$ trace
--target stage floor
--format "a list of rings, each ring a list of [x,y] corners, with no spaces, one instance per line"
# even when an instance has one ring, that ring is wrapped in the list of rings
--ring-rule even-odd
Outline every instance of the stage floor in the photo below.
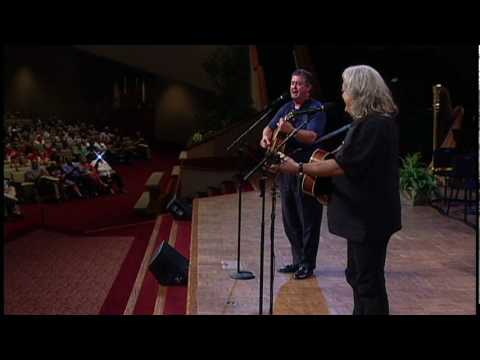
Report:
[[[462,222],[442,215],[431,207],[414,207],[402,206],[403,229],[392,237],[387,251],[386,281],[392,315],[465,315],[476,314],[476,231]],[[237,269],[238,196],[234,194],[199,199],[195,200],[192,231],[191,263],[187,309],[187,314],[259,314],[260,281],[261,199],[257,192],[243,193],[241,247],[241,270],[253,271],[255,278],[251,280],[234,280],[229,275]],[[291,261],[290,246],[284,233],[281,216],[280,199],[277,199],[275,229],[274,263],[275,267],[272,305],[273,315],[350,315],[353,307],[352,291],[345,279],[344,270],[346,266],[346,241],[328,232],[326,210],[323,215],[320,243],[314,277],[304,280],[294,280],[291,275],[279,273],[275,270]],[[271,195],[267,194],[265,213],[265,233],[263,291],[263,314],[270,313],[270,233]]]

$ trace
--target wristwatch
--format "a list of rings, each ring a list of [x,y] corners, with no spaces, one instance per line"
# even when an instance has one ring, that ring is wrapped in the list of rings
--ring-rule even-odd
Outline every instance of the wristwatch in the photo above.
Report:
[[[304,174],[303,169],[303,164],[301,161],[299,164],[298,170],[298,174],[301,176],[305,175]]]

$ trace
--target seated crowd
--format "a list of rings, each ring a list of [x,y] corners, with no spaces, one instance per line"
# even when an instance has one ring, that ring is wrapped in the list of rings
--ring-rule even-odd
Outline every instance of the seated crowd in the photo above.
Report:
[[[18,203],[31,201],[38,202],[52,200],[60,201],[75,198],[92,198],[105,194],[125,193],[123,177],[112,166],[119,164],[130,164],[136,159],[150,159],[150,149],[138,131],[133,138],[120,135],[118,128],[113,131],[106,127],[99,131],[91,124],[68,124],[60,120],[55,119],[47,121],[36,120],[33,124],[18,125],[12,124],[6,126],[4,161],[4,186],[5,216],[21,215]]]

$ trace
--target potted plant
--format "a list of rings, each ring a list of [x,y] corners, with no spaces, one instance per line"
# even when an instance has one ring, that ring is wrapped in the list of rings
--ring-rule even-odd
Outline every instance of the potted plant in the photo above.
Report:
[[[400,189],[403,200],[408,204],[413,206],[418,205],[425,205],[430,203],[432,196],[438,194],[438,188],[436,179],[433,174],[421,160],[421,154],[417,152],[406,156],[402,161],[402,166],[400,169]]]

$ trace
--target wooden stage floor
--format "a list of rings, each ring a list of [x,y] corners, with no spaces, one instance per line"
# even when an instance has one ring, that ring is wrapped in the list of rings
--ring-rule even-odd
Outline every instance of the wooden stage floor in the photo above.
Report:
[[[465,315],[476,314],[476,239],[475,230],[460,221],[442,215],[431,207],[411,207],[403,206],[402,211],[403,229],[391,238],[387,254],[386,277],[391,315]],[[199,199],[194,201],[194,212],[192,228],[191,262],[187,308],[187,314],[210,315],[222,315],[259,314],[260,237],[261,201],[258,192],[243,193],[241,256],[241,270],[248,270],[254,273],[255,280],[233,280],[229,274],[236,270],[237,248],[238,196],[234,194]],[[304,280],[294,280],[291,275],[274,272],[273,315],[350,315],[353,307],[352,292],[345,280],[344,271],[346,264],[346,241],[329,233],[326,221],[326,208],[324,214],[316,267],[314,277]],[[263,306],[263,314],[268,314],[270,309],[270,228],[271,198],[267,192],[265,220],[265,248]],[[291,261],[290,246],[284,233],[281,217],[280,199],[278,198],[275,225],[275,265],[277,269]]]

